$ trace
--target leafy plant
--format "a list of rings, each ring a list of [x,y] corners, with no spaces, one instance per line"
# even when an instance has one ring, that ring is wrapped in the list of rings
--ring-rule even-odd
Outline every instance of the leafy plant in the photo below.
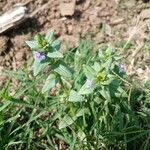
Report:
[[[93,45],[88,41],[82,41],[78,47],[66,52],[63,55],[60,50],[61,44],[56,38],[55,40],[53,31],[49,31],[45,37],[39,34],[35,36],[34,41],[26,41],[27,44],[33,51],[34,60],[33,65],[33,76],[29,73],[21,73],[18,77],[22,84],[16,91],[15,95],[11,96],[7,90],[3,89],[1,93],[1,97],[3,100],[0,109],[2,113],[0,118],[1,122],[1,147],[7,148],[34,149],[69,149],[73,150],[80,149],[136,149],[141,146],[141,149],[148,149],[149,147],[149,107],[148,98],[144,99],[148,94],[141,90],[135,90],[134,85],[128,82],[128,78],[121,63],[121,57],[112,47],[108,47],[106,50],[100,49],[93,51]],[[17,105],[19,109],[6,110],[7,107],[12,108]],[[8,114],[8,117],[4,116],[3,114]],[[8,126],[9,131],[6,130]]]

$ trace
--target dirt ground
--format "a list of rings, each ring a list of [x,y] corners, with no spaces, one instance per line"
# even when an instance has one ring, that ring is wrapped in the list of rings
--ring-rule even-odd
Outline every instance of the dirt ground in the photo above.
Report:
[[[142,42],[146,40],[148,41],[150,37],[149,35],[150,23],[150,4],[149,0],[112,0],[52,0],[0,0],[0,14],[2,14],[10,9],[15,5],[19,3],[25,4],[28,9],[28,13],[30,14],[36,10],[38,11],[33,17],[27,20],[22,24],[11,30],[5,33],[0,35],[0,72],[4,69],[11,69],[15,70],[22,66],[27,59],[30,51],[25,44],[25,40],[29,40],[38,32],[45,34],[49,28],[54,29],[56,36],[65,41],[70,47],[78,44],[79,38],[83,38],[88,35],[93,38],[95,42],[99,44],[106,43],[118,43],[124,40],[134,40],[137,45],[142,45]]]

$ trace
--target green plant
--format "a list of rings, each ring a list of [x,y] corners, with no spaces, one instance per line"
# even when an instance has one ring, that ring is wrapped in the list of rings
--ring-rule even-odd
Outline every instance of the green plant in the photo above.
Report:
[[[149,111],[148,101],[143,100],[143,97],[148,96],[146,93],[140,90],[136,90],[132,84],[128,82],[126,74],[121,63],[121,57],[116,53],[112,47],[108,47],[106,50],[100,49],[94,52],[92,44],[88,41],[82,41],[78,47],[62,54],[60,50],[60,42],[54,38],[54,33],[50,30],[45,37],[39,34],[35,36],[34,41],[27,41],[28,46],[33,50],[34,59],[33,68],[33,76],[29,73],[21,72],[13,77],[21,81],[21,84],[14,95],[10,96],[8,86],[1,91],[1,98],[4,99],[0,108],[1,112],[1,140],[1,147],[7,148],[22,149],[69,149],[73,150],[82,149],[113,149],[136,149],[140,147],[144,149],[149,149],[149,120],[147,115],[145,118],[144,114]],[[8,111],[6,108],[12,108],[17,105],[20,109],[12,109]],[[137,110],[138,107],[145,106],[141,109]],[[3,115],[8,113],[7,117]],[[10,85],[11,81],[7,84]],[[8,132],[6,128],[9,128]]]

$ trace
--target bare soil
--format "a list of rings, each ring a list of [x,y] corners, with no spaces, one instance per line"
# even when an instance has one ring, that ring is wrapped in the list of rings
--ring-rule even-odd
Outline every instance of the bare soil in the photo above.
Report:
[[[138,43],[140,43],[145,40],[149,40],[150,19],[150,1],[145,2],[140,0],[139,1],[135,0],[75,0],[28,0],[30,1],[22,0],[0,0],[0,14],[6,12],[15,5],[19,3],[26,4],[29,14],[38,9],[37,13],[31,18],[22,24],[4,34],[0,35],[0,72],[4,69],[11,69],[15,70],[21,67],[27,59],[30,52],[28,48],[25,44],[25,40],[29,40],[38,32],[45,34],[49,28],[53,28],[57,37],[58,37],[71,47],[78,44],[79,38],[83,38],[88,35],[93,38],[95,42],[99,44],[106,43],[113,43],[120,42],[124,40],[128,40],[132,32],[134,27],[138,24],[138,30],[140,28],[139,32],[134,33],[134,37],[133,40]],[[41,7],[47,3],[48,3],[46,7],[43,8]],[[143,26],[143,28],[139,27]]]

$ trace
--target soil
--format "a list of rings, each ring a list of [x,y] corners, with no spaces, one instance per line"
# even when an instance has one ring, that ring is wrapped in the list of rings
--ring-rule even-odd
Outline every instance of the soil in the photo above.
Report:
[[[150,29],[150,1],[145,2],[141,0],[77,0],[28,0],[30,1],[22,0],[0,0],[0,14],[6,12],[15,5],[19,3],[26,4],[29,14],[33,12],[34,10],[39,9],[35,15],[19,26],[14,29],[10,30],[6,33],[0,35],[0,71],[7,69],[11,69],[15,70],[21,67],[26,61],[30,52],[29,48],[25,45],[25,41],[30,39],[38,32],[45,34],[50,28],[54,29],[56,36],[58,37],[67,44],[71,47],[78,44],[79,37],[83,38],[88,35],[93,38],[95,42],[99,44],[106,43],[114,43],[129,39],[133,30],[138,21],[138,25],[144,27],[134,34],[133,39],[136,43],[140,43],[144,40],[149,40],[149,34],[148,29]],[[48,3],[46,7],[40,10],[41,7],[47,3]],[[136,18],[140,18],[139,20]]]

